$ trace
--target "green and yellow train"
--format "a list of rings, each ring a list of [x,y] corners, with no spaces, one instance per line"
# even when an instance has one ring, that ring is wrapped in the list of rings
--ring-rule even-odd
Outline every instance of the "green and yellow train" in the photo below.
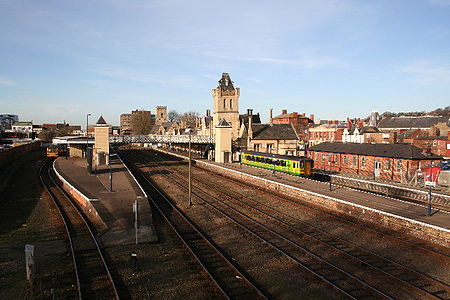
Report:
[[[313,165],[313,160],[305,157],[287,156],[280,155],[267,153],[253,152],[248,151],[241,154],[241,162],[247,165],[264,168],[270,170],[308,177],[312,175]]]

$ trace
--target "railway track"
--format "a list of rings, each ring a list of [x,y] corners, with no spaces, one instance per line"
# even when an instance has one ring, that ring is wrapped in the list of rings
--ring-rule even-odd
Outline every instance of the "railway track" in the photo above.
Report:
[[[380,278],[390,278],[392,284],[402,284],[415,291],[415,293],[429,298],[442,299],[450,299],[450,289],[449,285],[420,272],[363,248],[353,243],[348,242],[311,225],[293,218],[281,211],[271,208],[270,206],[243,195],[228,191],[224,192],[222,187],[213,184],[214,180],[209,180],[207,184],[193,184],[197,189],[196,196],[203,201],[205,197],[214,199],[215,203],[219,202],[248,219],[254,220],[255,216],[250,217],[240,211],[245,210],[250,211],[254,214],[264,216],[264,227],[278,235],[290,236],[289,241],[300,250],[306,251],[299,243],[310,249],[318,249],[325,247],[319,254],[311,253],[306,249],[307,254],[315,256],[324,256],[332,259],[334,254],[342,260],[344,256],[349,265],[357,265],[369,273],[373,273]],[[164,175],[181,187],[185,188],[185,178],[178,175],[164,173]],[[221,198],[226,197],[227,203],[205,190],[212,190],[216,193],[220,194]],[[230,201],[235,204],[230,206]],[[174,178],[182,178],[180,181]]]
[[[82,299],[120,299],[117,289],[101,249],[93,232],[88,222],[78,208],[73,202],[59,186],[53,176],[52,164],[53,160],[48,160],[42,168],[39,175],[41,182],[52,199],[63,221],[66,230],[69,250],[72,257],[75,279],[78,293],[77,298]]]
[[[267,299],[266,294],[252,282],[252,280],[245,275],[198,229],[196,225],[191,222],[188,217],[168,200],[138,168],[128,162],[128,158],[121,155],[123,160],[128,163],[128,165],[141,185],[151,197],[149,197],[153,205],[173,230],[216,287],[225,298],[230,299]],[[117,152],[120,156],[120,151]]]
[[[305,249],[302,249],[303,253],[298,252],[299,247],[289,239],[282,236],[250,218],[242,218],[242,214],[240,214],[236,211],[229,210],[227,206],[218,207],[216,202],[213,204],[196,195],[206,204],[212,208],[220,214],[222,214],[241,228],[255,237],[308,272],[321,280],[331,287],[337,292],[352,299],[371,298],[392,299],[388,295],[339,268],[321,259]],[[170,174],[170,179],[178,184],[181,188],[185,188],[185,184],[175,181],[174,174]],[[310,263],[306,262],[304,258],[305,253],[310,259],[314,259]],[[165,176],[164,171],[159,172]],[[144,161],[149,159],[144,157]]]
[[[319,207],[310,204],[305,202],[299,201],[290,197],[286,196],[282,196],[273,191],[260,187],[256,186],[257,189],[267,194],[269,194],[279,200],[297,205],[311,209],[329,216],[338,220],[374,233],[380,234],[382,236],[403,243],[412,247],[416,247],[428,252],[433,255],[439,255],[446,259],[450,258],[450,254],[447,253],[423,243],[415,239],[409,239],[399,235],[394,232],[389,232],[380,228],[369,227],[344,216],[337,215]],[[225,179],[233,182],[241,186],[245,184],[235,179],[224,176],[220,174],[215,174],[215,175]],[[313,182],[317,182],[317,180],[305,178],[300,179]],[[296,181],[283,178],[285,181],[296,184]],[[174,157],[163,152],[158,152],[164,155],[168,155],[170,157]],[[233,167],[239,171],[241,171],[237,167]],[[259,175],[264,176],[264,173]],[[379,195],[383,197],[383,195]]]

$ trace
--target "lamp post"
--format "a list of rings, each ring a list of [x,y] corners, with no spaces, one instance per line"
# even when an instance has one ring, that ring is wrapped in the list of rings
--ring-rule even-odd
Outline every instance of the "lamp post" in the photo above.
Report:
[[[135,219],[134,228],[135,226],[135,244],[138,245],[138,217],[139,205],[139,201],[142,197],[141,196],[137,196],[137,198],[134,203],[133,208],[134,215]]]
[[[332,184],[331,169],[331,157],[330,155],[328,163],[329,167],[329,191],[332,191]]]
[[[189,165],[188,178],[189,196],[188,194],[189,202],[189,206],[193,205],[192,204],[192,193],[191,174],[191,138],[192,128],[186,128],[185,131],[189,133]]]
[[[91,115],[89,112],[86,116],[86,153],[85,151],[87,157],[88,145],[88,120],[90,115],[91,117]]]
[[[109,173],[110,185],[109,183],[110,192],[114,191],[112,189],[112,178],[113,174],[112,173],[111,163],[109,160]]]

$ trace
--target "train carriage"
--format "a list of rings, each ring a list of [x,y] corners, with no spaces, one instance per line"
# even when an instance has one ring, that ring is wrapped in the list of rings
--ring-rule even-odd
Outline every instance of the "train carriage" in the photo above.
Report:
[[[60,146],[53,145],[48,147],[47,146],[46,155],[48,157],[56,157],[60,156],[65,155],[65,150],[64,148]]]
[[[313,164],[313,160],[305,157],[287,156],[280,155],[267,153],[253,152],[248,151],[241,154],[241,162],[244,164],[264,168],[270,170],[288,173],[290,174],[308,177],[312,175]]]

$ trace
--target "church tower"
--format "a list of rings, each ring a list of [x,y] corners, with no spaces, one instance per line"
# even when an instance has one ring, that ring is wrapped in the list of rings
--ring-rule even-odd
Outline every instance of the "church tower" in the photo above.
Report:
[[[214,128],[219,124],[220,120],[224,119],[227,123],[231,125],[232,131],[232,139],[234,140],[238,138],[239,124],[239,103],[240,89],[233,86],[233,83],[228,73],[223,73],[222,78],[218,81],[219,83],[218,87],[212,90],[212,94],[214,103],[213,128]]]

